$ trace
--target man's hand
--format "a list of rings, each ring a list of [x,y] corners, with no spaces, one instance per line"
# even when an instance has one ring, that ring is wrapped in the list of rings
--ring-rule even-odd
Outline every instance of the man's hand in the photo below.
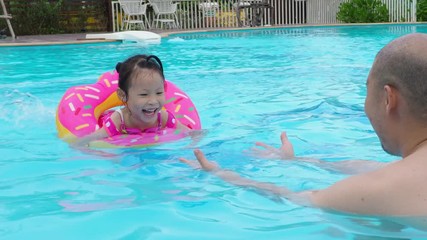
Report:
[[[201,168],[206,171],[212,171],[219,170],[219,168],[217,164],[206,159],[205,154],[204,156],[203,152],[198,149],[194,150],[194,155],[196,156],[198,163],[192,160],[189,160],[184,158],[180,158],[180,161],[194,168]]]
[[[282,144],[280,148],[276,148],[270,145],[268,145],[262,142],[256,142],[255,145],[262,148],[253,147],[250,152],[250,154],[256,157],[264,158],[287,159],[291,159],[295,158],[294,151],[292,144],[289,140],[286,134],[286,132],[282,132],[280,138],[281,138],[281,142]]]

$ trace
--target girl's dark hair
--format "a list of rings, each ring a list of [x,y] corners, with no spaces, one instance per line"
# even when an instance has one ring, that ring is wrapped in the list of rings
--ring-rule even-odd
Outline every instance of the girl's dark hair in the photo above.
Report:
[[[127,96],[130,83],[130,78],[137,69],[148,69],[153,70],[159,73],[164,81],[165,77],[164,76],[162,62],[157,56],[153,55],[148,55],[150,56],[139,54],[129,58],[123,62],[119,62],[116,66],[116,70],[119,74],[119,82],[118,84],[120,89],[122,89]]]

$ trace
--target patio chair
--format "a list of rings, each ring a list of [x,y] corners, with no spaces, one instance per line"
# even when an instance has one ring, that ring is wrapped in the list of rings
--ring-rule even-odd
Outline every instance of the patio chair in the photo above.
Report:
[[[147,6],[149,4],[143,4],[144,0],[120,0],[118,1],[124,13],[122,24],[122,30],[124,29],[129,30],[131,29],[131,25],[135,25],[139,24],[141,27],[141,29],[148,29],[151,27],[147,18],[146,14]]]
[[[199,3],[199,10],[202,14],[203,18],[203,22],[202,23],[204,27],[211,27],[215,25],[216,27],[216,17],[219,12],[219,5],[217,2],[213,2],[210,0],[206,0],[203,2]]]
[[[156,28],[158,28],[158,24],[160,23],[162,29],[164,23],[168,24],[175,28],[179,28],[179,24],[177,14],[176,15],[177,7],[177,3],[173,3],[172,0],[148,0],[149,4],[151,5],[153,9],[155,14],[155,18],[153,19],[153,23],[156,22]]]
[[[206,0],[203,2],[199,3],[199,8],[202,12],[204,16],[210,16],[215,15],[216,12],[219,11],[219,4],[217,2],[213,2],[210,0]]]
[[[264,9],[270,11],[270,15],[269,24],[273,24],[273,21],[274,7],[271,5],[269,0],[256,0],[251,4],[252,10],[252,19],[251,26],[259,26],[262,24],[262,20],[264,17],[264,13],[265,15]]]
[[[261,18],[263,18],[263,9],[269,9],[270,11],[270,23],[274,22],[273,21],[273,15],[274,13],[272,5],[269,2],[269,0],[239,0],[232,6],[234,7],[236,11],[236,15],[239,27],[244,27],[242,26],[247,25],[243,22],[250,22],[250,26],[254,27],[255,26],[260,26],[261,24]],[[245,14],[245,20],[243,21],[241,20],[240,15],[241,10],[245,10],[246,9],[250,9],[251,13],[252,14]]]

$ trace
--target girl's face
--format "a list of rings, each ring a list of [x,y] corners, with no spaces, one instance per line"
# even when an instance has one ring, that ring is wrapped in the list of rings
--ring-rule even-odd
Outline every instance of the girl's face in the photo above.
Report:
[[[152,125],[157,123],[157,117],[158,113],[164,105],[166,100],[165,95],[164,83],[162,77],[158,72],[148,69],[140,69],[133,77],[132,75],[131,83],[129,86],[127,100],[127,106],[131,113],[131,118],[135,124]]]

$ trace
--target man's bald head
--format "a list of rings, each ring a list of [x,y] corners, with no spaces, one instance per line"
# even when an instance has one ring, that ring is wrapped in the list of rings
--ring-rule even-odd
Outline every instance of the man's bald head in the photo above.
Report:
[[[423,119],[427,119],[427,34],[414,33],[406,35],[395,40],[386,45],[377,55],[371,71],[371,74],[375,82],[375,86],[382,89],[386,85],[391,85],[399,90],[408,103],[411,112],[418,118]]]

